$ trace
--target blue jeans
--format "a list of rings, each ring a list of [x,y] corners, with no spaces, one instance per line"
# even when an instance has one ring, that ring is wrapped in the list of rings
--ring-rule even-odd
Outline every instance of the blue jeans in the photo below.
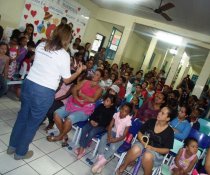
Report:
[[[40,124],[43,120],[45,116],[53,102],[55,93],[55,91],[37,84],[27,79],[25,79],[23,86],[22,84],[21,95],[21,108],[19,112],[14,126],[10,137],[9,148],[15,150],[16,157],[20,157],[20,158],[26,154],[28,150],[29,146],[29,145],[32,141],[38,129]]]
[[[92,139],[94,137],[99,133],[100,133],[106,130],[104,127],[93,127],[89,121],[82,129],[82,132],[79,144],[80,144],[81,147],[86,148],[88,144]]]
[[[7,91],[8,88],[7,83],[3,76],[0,74],[0,97],[4,95]]]

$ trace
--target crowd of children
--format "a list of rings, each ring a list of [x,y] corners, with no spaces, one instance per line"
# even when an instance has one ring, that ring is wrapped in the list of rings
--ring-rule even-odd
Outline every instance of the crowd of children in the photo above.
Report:
[[[139,130],[138,136],[141,143],[133,146],[128,153],[122,166],[118,169],[117,173],[121,174],[128,164],[137,158],[143,148],[145,143],[141,139],[142,135],[146,133],[150,133],[150,142],[143,163],[145,174],[150,174],[153,166],[159,163],[163,159],[163,155],[167,154],[172,147],[174,137],[182,141],[187,138],[192,128],[199,130],[199,125],[198,118],[202,116],[209,110],[210,105],[210,89],[204,90],[206,95],[199,99],[195,96],[189,95],[193,88],[193,84],[189,77],[185,77],[175,91],[165,84],[165,73],[163,69],[158,72],[156,68],[146,73],[140,70],[134,74],[133,69],[128,63],[116,64],[110,65],[106,58],[105,48],[101,48],[94,56],[90,56],[90,51],[91,43],[87,42],[82,46],[80,37],[73,40],[68,49],[71,61],[70,69],[72,73],[76,71],[78,66],[81,62],[86,65],[87,69],[80,76],[77,80],[72,83],[67,85],[63,82],[61,82],[53,104],[46,116],[49,120],[49,124],[45,130],[53,129],[54,122],[61,133],[57,136],[48,136],[47,140],[51,142],[53,141],[64,140],[63,146],[67,146],[67,135],[74,123],[81,121],[89,120],[87,124],[83,127],[80,145],[75,151],[78,159],[82,157],[88,144],[95,135],[101,132],[105,132],[101,139],[98,153],[99,155],[92,169],[93,173],[100,173],[103,167],[109,159],[123,142],[131,125],[131,118],[139,118],[144,125]],[[27,75],[33,63],[34,51],[36,45],[33,40],[33,34],[34,28],[32,24],[27,24],[25,32],[21,32],[14,30],[12,35],[8,44],[0,42],[0,84],[1,82],[0,96],[6,93],[7,87],[6,80],[23,80]],[[187,141],[185,147],[180,150],[171,169],[174,174],[186,174],[191,171],[197,160],[196,154],[197,150],[197,141],[192,139]],[[105,151],[106,143],[110,144],[109,151]],[[185,159],[189,160],[187,164],[183,164]]]

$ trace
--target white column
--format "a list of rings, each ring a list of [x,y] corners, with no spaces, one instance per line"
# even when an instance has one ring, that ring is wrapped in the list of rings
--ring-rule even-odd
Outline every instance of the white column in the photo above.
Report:
[[[158,39],[153,37],[151,41],[145,57],[143,64],[141,68],[144,72],[145,74],[145,70],[146,71],[149,64],[151,58],[156,46],[158,40],[156,40]]]
[[[199,98],[207,81],[210,74],[210,67],[209,69],[210,61],[210,51],[207,57],[203,67],[197,80],[194,88],[192,94],[197,96]]]
[[[191,67],[190,64],[189,64],[184,71],[183,75],[182,76],[181,80],[188,75],[190,68]]]
[[[113,63],[117,63],[119,66],[122,60],[121,59],[126,46],[127,46],[127,43],[131,33],[133,32],[134,23],[130,23],[130,24],[125,26],[124,29],[120,42],[120,44],[117,50],[115,57],[113,61]]]
[[[169,49],[167,49],[163,59],[161,65],[159,69],[161,70],[163,66],[168,53]]]
[[[170,71],[167,77],[165,84],[170,86],[176,73],[179,66],[180,62],[185,50],[185,43],[184,45],[179,47],[177,51],[177,55],[175,56],[174,57],[172,62]]]
[[[178,84],[182,81],[182,78],[186,68],[189,67],[189,57],[188,56],[184,54],[182,58],[183,60],[182,66],[178,76],[175,83],[174,88],[176,88]]]

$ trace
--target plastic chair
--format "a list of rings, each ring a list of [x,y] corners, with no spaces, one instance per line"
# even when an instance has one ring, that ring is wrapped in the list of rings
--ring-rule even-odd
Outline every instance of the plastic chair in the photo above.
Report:
[[[210,127],[210,121],[206,120],[208,119],[203,119],[202,118],[198,119],[198,120],[201,126],[206,126]]]
[[[75,124],[71,127],[75,129],[75,132],[72,140],[70,144],[69,145],[68,149],[71,150],[72,150],[72,148],[77,146],[79,142],[81,135],[83,126],[89,121],[87,120],[85,121],[83,121],[75,123]]]
[[[205,134],[209,136],[210,136],[210,126],[201,125],[200,128],[199,132],[200,130],[200,132]]]
[[[192,137],[196,139],[198,142],[198,144],[199,148],[204,149],[208,148],[210,145],[210,138],[209,136],[194,129],[191,129],[190,133],[188,137]]]

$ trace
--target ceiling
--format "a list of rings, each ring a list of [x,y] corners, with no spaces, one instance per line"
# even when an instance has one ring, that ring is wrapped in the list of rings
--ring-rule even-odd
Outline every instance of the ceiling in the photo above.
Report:
[[[167,14],[174,20],[172,21],[168,21],[164,19],[161,15],[154,13],[152,9],[155,9],[159,7],[161,0],[90,0],[94,3],[102,8],[104,8],[123,13],[141,17],[157,21],[176,26],[201,33],[205,34],[210,35],[210,9],[209,11],[210,4],[210,0],[163,0],[162,5],[169,2],[174,3],[175,7],[164,12]],[[209,51],[210,50],[189,44],[188,45],[185,50],[188,56],[190,56],[190,61],[191,65],[195,71],[199,73],[203,66]],[[154,28],[145,26],[138,24],[136,24],[134,28],[134,32],[140,35],[140,37],[147,41],[149,43],[151,39],[155,34],[158,30]],[[160,52],[165,53],[167,49],[173,47],[173,45],[160,41],[158,41],[156,48]]]
[[[209,52],[209,50],[201,47],[196,46],[190,43],[188,43],[186,47],[185,51],[190,58],[190,63],[192,67],[196,72],[200,73],[201,70],[204,64],[206,59]],[[158,30],[154,28],[145,26],[138,24],[136,24],[134,28],[134,32],[138,34],[139,36],[147,42],[150,43],[152,37],[156,36],[154,35],[160,30]],[[163,42],[165,41],[158,40],[156,47],[156,51],[157,50],[164,55],[166,54],[167,49],[175,48],[178,47],[174,45],[169,43]]]
[[[210,4],[210,0],[163,0],[163,4],[164,4],[168,2],[174,3],[175,7],[164,12],[166,13],[174,20],[170,22],[165,20],[161,15],[154,13],[152,9],[155,9],[159,7],[160,3],[161,0],[90,0],[94,3],[103,8],[109,9],[115,11],[145,18],[150,19],[168,24],[169,24],[190,30],[205,34],[210,35],[210,9],[209,11]]]

